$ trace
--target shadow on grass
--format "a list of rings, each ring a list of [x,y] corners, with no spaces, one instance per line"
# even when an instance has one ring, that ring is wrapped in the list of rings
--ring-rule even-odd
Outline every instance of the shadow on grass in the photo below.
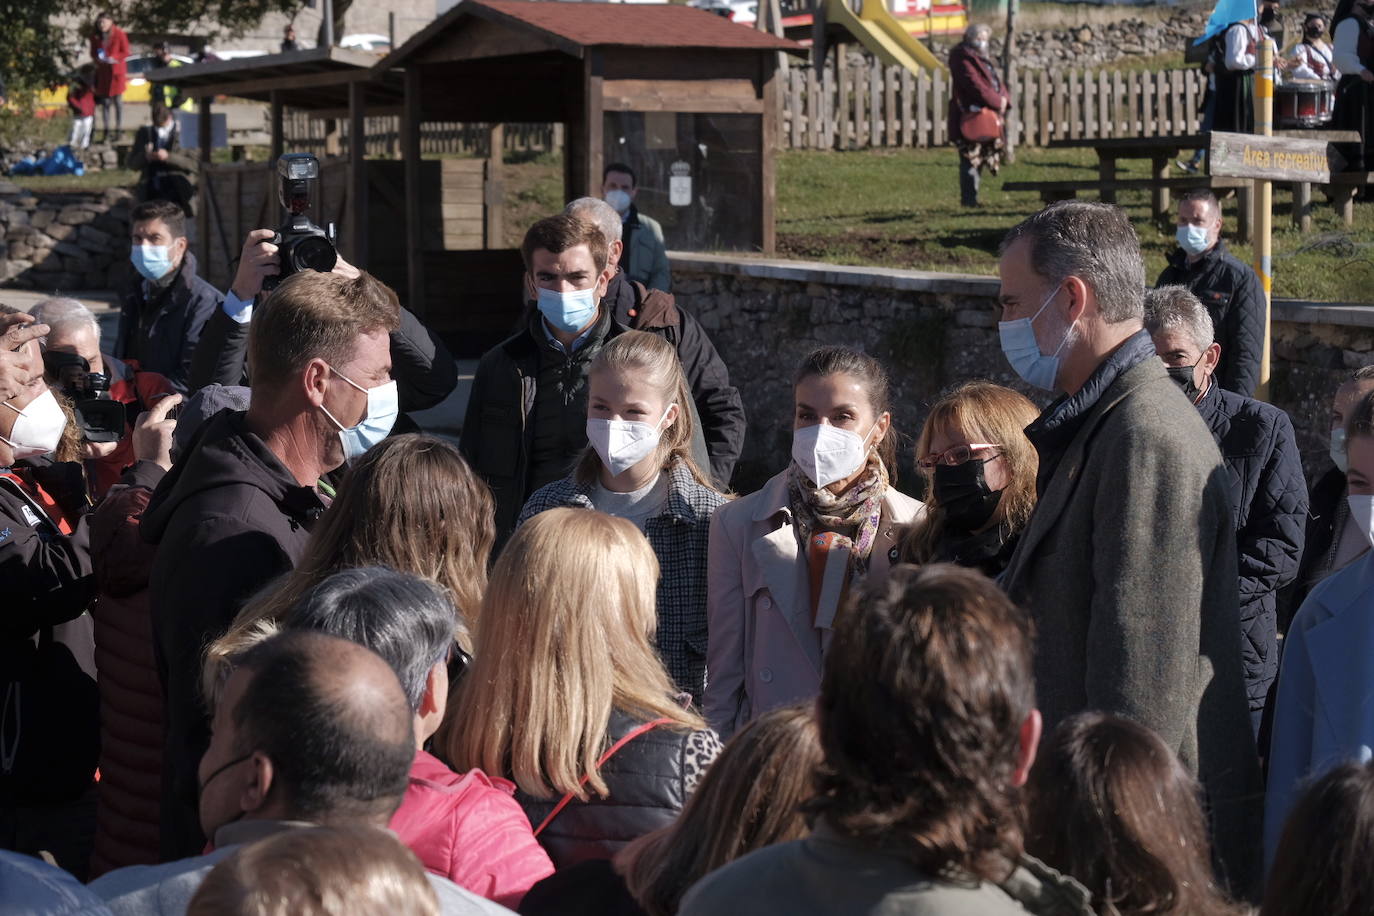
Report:
[[[992,227],[975,227],[971,228],[951,230],[937,236],[935,241],[944,248],[972,248],[995,253],[1008,230],[1004,228]]]

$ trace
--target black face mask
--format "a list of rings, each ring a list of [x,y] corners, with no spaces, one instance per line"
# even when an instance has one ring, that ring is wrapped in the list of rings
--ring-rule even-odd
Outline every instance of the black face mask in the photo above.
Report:
[[[991,491],[986,483],[984,468],[987,459],[971,459],[961,464],[952,466],[941,464],[936,466],[933,484],[935,500],[944,513],[950,527],[958,532],[971,533],[985,526],[996,511],[1003,491]]]
[[[1277,11],[1271,8],[1266,8],[1261,12],[1260,23],[1267,26],[1275,21],[1277,17]]]
[[[1196,403],[1201,392],[1194,379],[1194,371],[1196,364],[1190,366],[1166,367],[1167,373],[1174,382],[1179,385],[1191,403]]]
[[[1319,39],[1323,35],[1325,30],[1322,28],[1317,28],[1308,28],[1305,33],[1308,39]]]

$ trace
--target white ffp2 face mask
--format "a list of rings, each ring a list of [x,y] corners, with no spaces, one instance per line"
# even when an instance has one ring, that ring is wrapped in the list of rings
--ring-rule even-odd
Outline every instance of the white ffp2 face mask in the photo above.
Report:
[[[1351,494],[1346,497],[1352,520],[1370,545],[1374,547],[1374,495],[1357,495]]]
[[[588,441],[611,474],[617,476],[651,455],[657,450],[661,437],[661,427],[672,408],[670,404],[656,425],[640,421],[629,421],[595,418],[587,418],[586,427]]]
[[[794,430],[793,438],[792,457],[804,474],[818,487],[825,487],[849,477],[862,467],[867,457],[867,435],[862,437],[851,431],[824,424],[816,424]],[[876,421],[869,434],[878,426]]]
[[[67,423],[67,419],[50,388],[21,410],[2,402],[5,407],[19,415],[8,438],[1,437],[14,451],[14,461],[40,456],[54,451],[60,442]]]

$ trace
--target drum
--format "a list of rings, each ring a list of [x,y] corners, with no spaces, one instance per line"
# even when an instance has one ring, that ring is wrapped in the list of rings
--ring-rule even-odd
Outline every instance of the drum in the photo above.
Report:
[[[1275,87],[1274,110],[1275,122],[1279,127],[1296,128],[1316,128],[1331,124],[1334,112],[1335,84],[1331,81],[1316,79],[1293,79]]]

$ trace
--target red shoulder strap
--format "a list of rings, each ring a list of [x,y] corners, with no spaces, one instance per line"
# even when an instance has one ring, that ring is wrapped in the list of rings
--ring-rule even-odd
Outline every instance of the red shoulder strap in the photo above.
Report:
[[[36,480],[29,480],[11,471],[0,471],[0,476],[10,480],[17,486],[21,493],[42,510],[47,519],[65,536],[70,536],[74,530],[61,506]]]
[[[618,751],[635,738],[661,725],[671,724],[674,720],[667,717],[660,717],[636,727],[611,745],[598,760],[597,765],[598,770],[606,764]],[[575,797],[574,793],[569,792],[563,796],[546,818],[534,829],[533,834],[536,838],[548,826]],[[590,780],[590,774],[584,774],[579,781],[580,786],[584,785]]]

